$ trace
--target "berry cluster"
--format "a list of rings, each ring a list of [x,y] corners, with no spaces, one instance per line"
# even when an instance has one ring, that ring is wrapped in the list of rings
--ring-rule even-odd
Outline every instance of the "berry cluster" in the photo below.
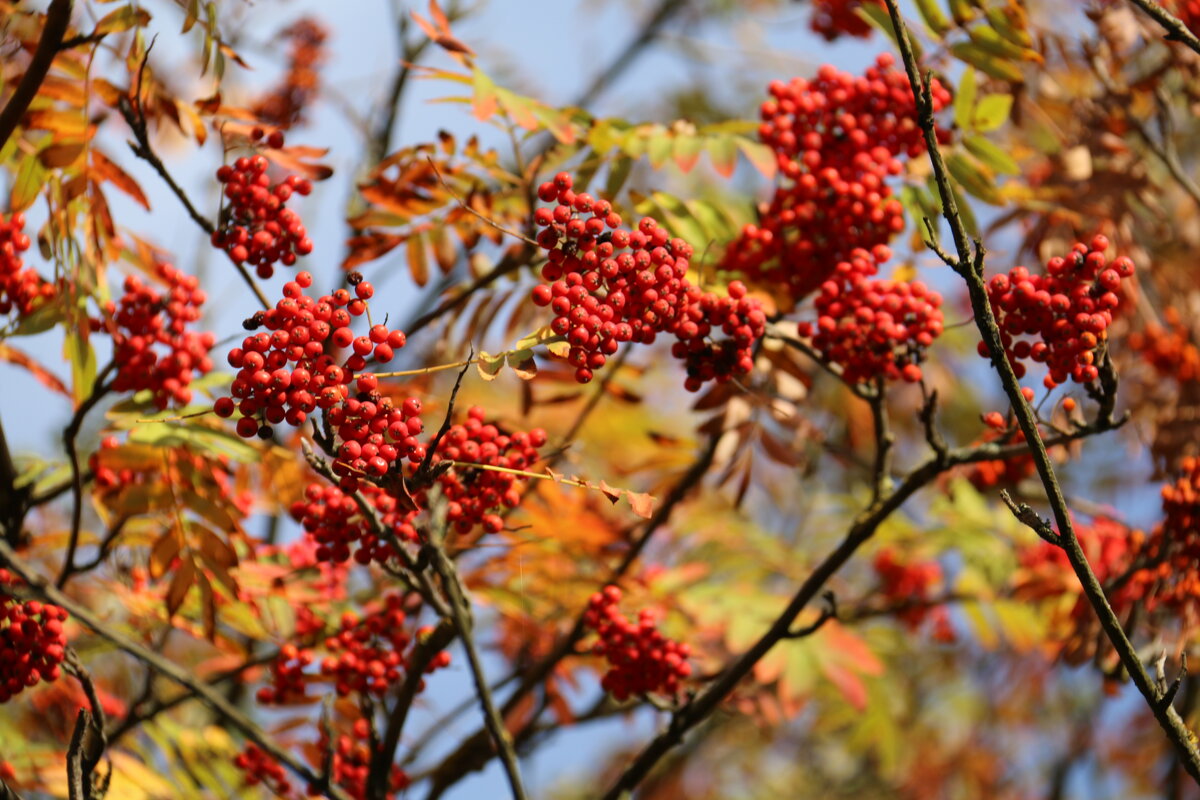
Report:
[[[858,14],[858,9],[865,4],[873,4],[883,8],[884,4],[882,0],[813,0],[812,17],[810,23],[811,29],[829,41],[833,41],[845,35],[866,39],[871,33],[873,28]]]
[[[1044,381],[1048,389],[1070,380],[1088,384],[1097,379],[1099,372],[1095,363],[1098,345],[1107,338],[1107,330],[1120,303],[1119,293],[1122,281],[1134,274],[1134,264],[1128,257],[1119,257],[1109,262],[1105,255],[1110,241],[1099,234],[1089,244],[1077,243],[1066,257],[1054,257],[1048,260],[1045,275],[1034,274],[1022,265],[990,279],[987,289],[990,303],[999,325],[1006,354],[1018,378],[1025,376],[1027,360],[1047,365],[1049,372]],[[990,357],[987,345],[981,342],[978,349],[981,356]],[[1016,337],[1035,337],[1033,342]]]
[[[327,37],[326,29],[312,17],[302,17],[279,34],[289,41],[288,68],[280,84],[251,107],[251,113],[265,123],[285,128],[302,122],[305,109],[317,94],[320,86],[319,68],[325,56],[324,44]]]
[[[341,734],[336,737],[332,763],[332,778],[335,783],[344,789],[353,800],[366,800],[371,758],[370,739],[370,727],[366,719],[361,718],[354,721],[351,734]],[[410,781],[407,775],[399,765],[393,765],[389,777],[389,790],[385,797],[389,800],[394,797],[394,793],[401,791],[408,787]],[[323,736],[318,746],[321,752],[325,752],[327,745]]]
[[[1135,581],[1144,585],[1153,593],[1144,600],[1148,611],[1160,605],[1179,610],[1190,604],[1192,616],[1200,596],[1200,576],[1196,571],[1196,563],[1200,556],[1200,458],[1184,457],[1180,463],[1181,476],[1173,483],[1162,488],[1163,519],[1150,534],[1147,550],[1147,561],[1156,565],[1140,572]]]
[[[585,624],[599,635],[600,639],[593,647],[593,652],[606,658],[610,666],[602,681],[602,687],[618,701],[652,692],[674,695],[679,691],[681,681],[691,675],[691,666],[687,662],[691,647],[666,638],[657,630],[655,616],[649,609],[641,611],[636,623],[629,620],[616,608],[622,596],[619,588],[611,585],[591,596],[585,616]]]
[[[40,299],[44,300],[54,296],[53,285],[44,282],[33,268],[25,267],[21,254],[31,246],[30,237],[24,233],[25,215],[17,211],[6,222],[0,214],[0,314],[5,314],[15,309],[19,315],[26,315],[32,312]]]
[[[405,458],[412,463],[421,463],[427,450],[417,437],[423,430],[423,424],[419,416],[421,408],[420,400],[409,397],[396,408],[391,399],[380,394],[373,386],[377,381],[372,375],[359,377],[360,397],[349,398],[326,412],[327,419],[341,442],[333,466],[334,472],[339,475],[341,488],[351,492],[362,485],[361,476],[380,478]],[[363,391],[364,385],[372,384],[372,389]]]
[[[435,464],[442,461],[466,462],[505,469],[526,470],[539,459],[538,450],[547,443],[546,432],[539,427],[527,432],[504,433],[494,424],[485,423],[485,410],[478,406],[469,408],[465,422],[451,426],[439,442],[433,460]],[[459,534],[466,534],[479,524],[488,533],[498,533],[504,526],[503,518],[492,511],[502,506],[513,509],[521,500],[519,476],[500,471],[459,467],[440,474],[438,481],[448,502],[447,517]]]
[[[1033,475],[1036,470],[1033,458],[1026,448],[1020,454],[1004,459],[996,459],[978,462],[970,466],[966,472],[967,479],[976,489],[983,491],[1000,486],[1012,487]],[[1018,429],[1008,433],[994,430],[987,432],[983,438],[984,442],[995,441],[1003,445],[1025,443],[1024,433]]]
[[[373,562],[384,564],[396,555],[388,540],[378,538],[367,520],[363,516],[354,498],[337,487],[313,482],[305,491],[305,501],[295,503],[290,510],[293,518],[301,522],[308,537],[316,546],[314,554],[316,562],[340,564],[347,562],[352,556],[356,562],[364,565]],[[362,483],[357,490],[372,503],[382,524],[389,527],[400,541],[417,541],[418,535],[412,522],[417,512],[402,512],[396,499],[381,488],[370,483]]]
[[[395,350],[405,345],[405,334],[377,324],[367,336],[356,337],[350,327],[353,319],[366,313],[366,300],[373,296],[373,287],[356,276],[355,294],[343,288],[314,300],[302,291],[312,285],[312,275],[302,271],[282,288],[284,296],[272,310],[258,313],[245,324],[252,330],[264,326],[267,331],[246,336],[241,347],[230,351],[227,362],[238,371],[231,385],[231,398],[219,398],[213,408],[221,418],[240,413],[236,431],[245,438],[257,435],[267,439],[272,432],[269,426],[285,421],[294,426],[301,425],[316,408],[331,409],[349,400],[356,372],[366,367],[366,356],[373,354],[377,361],[391,360]],[[369,393],[377,389],[375,376],[363,375],[357,378],[357,391]],[[380,435],[392,422],[390,403],[387,415],[369,420],[367,427],[383,425]],[[352,347],[352,353],[340,364],[326,349]],[[360,404],[351,415],[352,422],[361,419],[364,412]],[[412,415],[400,414],[400,423]],[[357,462],[362,452],[350,460]]]
[[[235,263],[248,263],[256,267],[256,273],[264,279],[273,276],[275,262],[291,267],[298,256],[310,254],[314,246],[298,214],[285,206],[293,193],[307,196],[311,191],[311,182],[296,175],[289,175],[282,181],[273,185],[267,173],[268,161],[263,155],[239,157],[232,165],[222,165],[216,172],[217,179],[225,185],[224,194],[229,202],[222,215],[222,226],[212,234],[212,245],[226,251]],[[283,146],[282,134],[274,131],[270,144]]]
[[[811,336],[813,346],[826,361],[840,365],[845,381],[855,383],[881,376],[890,380],[920,381],[922,374],[919,364],[925,351],[943,331],[942,297],[919,281],[907,282],[874,278],[878,263],[891,256],[887,247],[877,244],[872,254],[860,249],[852,252],[849,260],[838,263],[831,277],[822,283],[814,305],[818,316],[815,324],[803,323],[798,327],[801,336]]]
[[[208,353],[216,341],[213,333],[189,331],[187,325],[200,319],[206,296],[195,277],[187,275],[168,264],[161,263],[156,266],[156,274],[170,289],[165,295],[132,274],[124,281],[124,294],[116,304],[109,303],[107,309],[112,322],[93,318],[91,325],[94,330],[108,329],[112,334],[117,373],[113,381],[113,390],[120,392],[153,391],[155,405],[162,409],[171,404],[186,405],[193,399],[189,385],[195,377],[209,373],[213,365]],[[167,352],[155,350],[160,344]]]
[[[745,296],[744,287],[731,285],[728,298],[700,290],[686,280],[693,248],[681,239],[672,237],[651,218],[643,218],[633,232],[624,229],[610,202],[572,191],[573,179],[568,173],[560,173],[538,188],[539,199],[556,206],[538,208],[533,219],[542,229],[536,239],[550,259],[541,272],[546,283],[534,288],[532,298],[537,306],[550,306],[556,315],[550,327],[555,334],[565,337],[570,347],[568,362],[576,367],[576,380],[585,384],[623,342],[652,344],[659,334],[675,334],[678,341],[672,353],[688,362],[687,388],[694,391],[706,380],[722,381],[748,372],[752,367],[752,345],[765,331],[766,318],[758,301]],[[708,339],[719,329],[730,338],[717,342]]]
[[[1157,323],[1149,323],[1142,331],[1131,333],[1126,342],[1130,350],[1137,352],[1141,360],[1149,364],[1161,377],[1172,378],[1181,383],[1200,381],[1200,348],[1193,342],[1190,332],[1183,323],[1179,310],[1169,306],[1163,313],[1165,327]]]
[[[270,684],[260,688],[255,696],[263,705],[280,705],[304,703],[312,699],[306,690],[309,683],[320,682],[332,683],[338,695],[344,697],[352,693],[382,695],[404,678],[412,651],[423,632],[419,630],[414,634],[406,624],[409,618],[405,608],[406,600],[402,595],[392,594],[385,597],[382,606],[361,619],[351,611],[342,614],[337,632],[325,638],[322,643],[325,654],[315,672],[305,673],[307,668],[317,662],[316,648],[285,644],[271,666]],[[427,668],[428,673],[450,664],[449,652],[441,652],[436,655]]]
[[[904,226],[902,208],[886,180],[904,169],[899,157],[920,155],[925,146],[915,116],[915,105],[906,74],[893,68],[893,56],[883,53],[861,78],[824,65],[813,80],[773,81],[768,88],[773,98],[761,104],[759,138],[774,151],[781,178],[770,203],[760,208],[758,224],[747,225],[725,253],[722,267],[780,289],[796,302],[808,295],[829,278],[836,264],[847,260],[853,251],[888,243]],[[949,103],[950,93],[935,79],[932,84],[934,110],[939,110]]]
[[[243,782],[248,786],[263,785],[278,797],[292,797],[292,786],[283,767],[270,756],[253,743],[248,743],[241,753],[233,759],[233,765],[244,773]]]
[[[894,613],[910,629],[916,630],[931,614],[939,626],[945,624],[942,619],[945,615],[944,607],[931,605],[933,587],[942,581],[942,572],[939,564],[935,561],[905,563],[898,560],[894,551],[888,547],[880,550],[873,562],[873,567],[881,583],[881,593],[887,600],[902,606]]]
[[[0,568],[0,704],[41,681],[54,682],[60,675],[60,665],[65,656],[66,639],[63,624],[67,617],[66,611],[56,606],[32,600],[22,602],[8,593],[7,589],[18,584],[19,578]]]
[[[309,648],[301,649],[291,643],[286,643],[280,649],[279,654],[270,665],[271,673],[270,686],[262,686],[255,695],[258,702],[265,705],[285,705],[293,703],[303,703],[309,700],[306,691],[308,679],[303,670],[313,663],[313,652]]]

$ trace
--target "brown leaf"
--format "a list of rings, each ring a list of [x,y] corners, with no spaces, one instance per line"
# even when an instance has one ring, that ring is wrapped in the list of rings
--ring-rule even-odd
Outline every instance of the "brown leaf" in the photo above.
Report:
[[[211,642],[215,642],[216,634],[216,603],[211,583],[208,578],[203,572],[198,572],[197,577],[197,582],[200,588],[201,596],[201,605],[204,629],[206,638]]]
[[[238,564],[238,556],[232,547],[211,530],[205,527],[198,527],[199,539],[199,550],[214,563],[227,569]]]
[[[182,561],[180,569],[176,571],[169,586],[166,598],[166,605],[169,618],[174,616],[183,603],[192,586],[196,579],[196,569],[195,562],[190,558],[186,558]]]
[[[172,527],[164,532],[155,542],[152,547],[149,559],[149,571],[151,578],[157,579],[163,576],[180,551],[181,539],[176,528]]]
[[[799,460],[795,453],[788,447],[764,430],[760,431],[759,440],[764,450],[773,461],[791,467],[799,466]]]
[[[83,153],[87,143],[79,141],[52,144],[43,150],[37,155],[43,165],[52,169],[58,169],[68,167],[74,164]]]

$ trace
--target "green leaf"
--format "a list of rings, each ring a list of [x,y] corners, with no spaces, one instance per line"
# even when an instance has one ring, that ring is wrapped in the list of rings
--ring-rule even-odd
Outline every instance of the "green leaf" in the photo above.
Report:
[[[727,178],[732,175],[736,167],[738,147],[735,135],[721,135],[710,138],[706,143],[705,148],[712,162],[714,169],[722,176]]]
[[[953,178],[970,194],[992,205],[1001,205],[1002,201],[991,178],[974,159],[961,152],[954,152],[947,155],[946,164]]]
[[[960,42],[951,46],[950,50],[956,57],[965,62],[976,67],[991,77],[1014,83],[1021,83],[1025,80],[1020,69],[1008,61],[1000,59],[974,42]]]
[[[651,165],[655,170],[659,169],[671,158],[674,139],[667,130],[658,126],[646,140],[646,154]]]
[[[967,233],[970,237],[974,238],[979,236],[979,226],[970,203],[962,195],[954,185],[951,188],[959,214]]]
[[[969,67],[964,70],[954,100],[954,121],[960,129],[969,130],[972,126],[973,113],[976,101],[976,88],[977,84],[975,70]]]
[[[974,110],[970,126],[980,132],[988,132],[999,128],[1008,120],[1014,100],[1013,94],[989,94],[981,98]]]
[[[10,198],[10,213],[27,209],[36,199],[47,179],[48,171],[39,158],[37,153],[29,153],[23,158],[13,183]]]
[[[899,40],[893,27],[889,13],[883,6],[872,3],[865,3],[858,6],[854,12],[874,27],[880,30],[891,39],[894,45],[899,46]],[[915,38],[909,37],[912,48],[918,62],[922,61],[922,52],[919,44]]]
[[[984,50],[1001,58],[1025,61],[1033,61],[1038,62],[1042,60],[1039,54],[1032,50],[1017,45],[1001,36],[993,29],[985,25],[978,25],[969,29],[968,33],[972,42]]]
[[[633,158],[618,157],[611,161],[605,185],[605,198],[614,198],[620,193],[631,173],[634,162]]]
[[[34,335],[44,332],[55,326],[64,319],[63,309],[60,303],[53,302],[43,304],[28,315],[21,317],[21,321],[11,335],[17,336]]]
[[[96,355],[85,332],[77,330],[69,330],[64,341],[64,358],[71,364],[72,390],[76,404],[82,403],[91,393],[93,389],[97,370]]]
[[[953,27],[951,22],[942,12],[937,0],[916,0],[915,4],[923,20],[934,38],[940,39]]]
[[[505,365],[505,355],[502,353],[498,355],[491,355],[485,351],[481,351],[477,359],[476,363],[479,374],[486,381],[491,381],[496,378]]]
[[[676,165],[682,172],[687,173],[694,167],[704,149],[704,139],[694,135],[676,135],[673,141],[671,156]]]
[[[151,14],[143,9],[136,8],[130,5],[115,10],[109,13],[98,22],[94,31],[96,35],[126,31],[135,27],[142,27],[149,23]]]
[[[962,142],[964,146],[984,164],[1000,174],[1015,175],[1020,174],[1020,168],[1014,159],[1004,150],[985,137],[974,135],[963,136]]]
[[[225,455],[240,463],[256,463],[259,459],[259,452],[254,446],[232,433],[217,429],[168,423],[151,423],[132,426],[128,441],[167,447],[187,446],[201,451]],[[119,422],[117,427],[126,427]]]
[[[764,144],[744,137],[737,137],[737,144],[742,153],[757,170],[769,179],[775,176],[777,169],[777,161],[774,151]]]

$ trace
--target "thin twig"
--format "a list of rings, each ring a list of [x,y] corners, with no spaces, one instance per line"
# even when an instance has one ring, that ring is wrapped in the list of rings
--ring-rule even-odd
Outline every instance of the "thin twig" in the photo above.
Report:
[[[532,247],[538,247],[538,242],[522,233],[502,225],[465,202],[449,184],[441,173],[432,157],[427,157],[427,161],[440,183],[461,208],[479,219],[491,227],[500,232],[517,239]]]
[[[75,411],[63,434],[63,441],[71,471],[72,512],[69,539],[61,570],[55,585],[59,588],[63,587],[75,569],[74,558],[81,532],[83,497],[83,481],[77,446],[77,438],[87,413],[106,396],[112,387],[111,383],[105,383],[106,378],[116,369],[116,362],[112,361],[96,376],[92,390]]]

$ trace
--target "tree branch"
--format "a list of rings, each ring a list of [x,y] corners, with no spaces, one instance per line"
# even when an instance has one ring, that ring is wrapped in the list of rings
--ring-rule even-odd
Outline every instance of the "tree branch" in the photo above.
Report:
[[[1153,682],[1107,599],[1078,540],[1066,502],[1038,426],[1034,411],[1022,395],[1020,384],[1005,353],[1000,332],[989,301],[983,276],[984,248],[977,240],[972,253],[950,186],[949,176],[937,142],[930,88],[921,77],[906,25],[895,0],[885,0],[916,102],[918,122],[922,130],[940,194],[945,217],[954,235],[958,261],[954,269],[966,283],[976,322],[1024,435],[1049,502],[1060,543],[1104,632],[1161,726],[1177,749],[1189,774],[1200,784],[1200,751],[1193,736],[1173,707],[1161,705],[1161,692]],[[1133,0],[1149,14],[1152,7],[1182,27],[1179,22],[1148,0]],[[1200,41],[1185,30],[1196,50],[1200,54]]]
[[[1170,41],[1180,42],[1200,55],[1200,41],[1181,20],[1170,13],[1157,3],[1152,0],[1131,0],[1132,4],[1136,6],[1153,19],[1168,32],[1164,38]]]
[[[73,4],[72,0],[52,0],[47,10],[41,37],[27,69],[0,114],[0,147],[4,147],[39,90],[59,49],[69,24]]]
[[[465,598],[460,579],[453,564],[446,555],[440,544],[435,544],[431,565],[443,580],[443,587],[448,599],[452,618],[466,652],[485,722],[500,756],[514,799],[527,800],[512,739],[501,716],[497,710],[474,641],[469,601]]]

